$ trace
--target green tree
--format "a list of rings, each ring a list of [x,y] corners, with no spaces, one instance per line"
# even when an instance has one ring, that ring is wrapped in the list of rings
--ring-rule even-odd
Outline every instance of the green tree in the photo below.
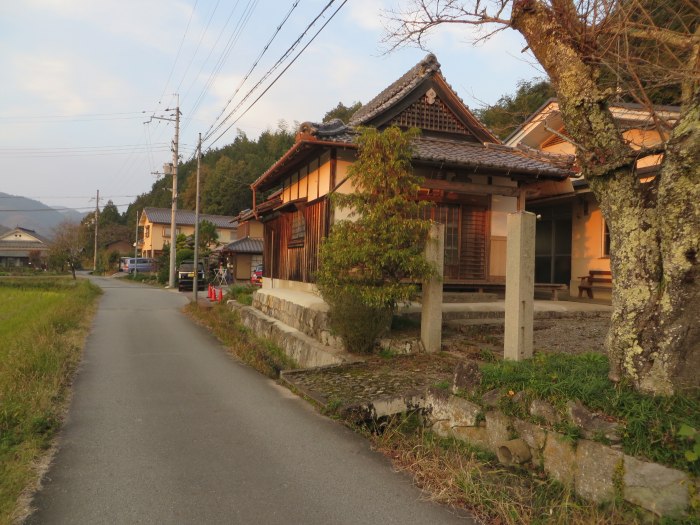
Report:
[[[435,271],[422,255],[430,222],[419,218],[426,203],[417,200],[421,178],[413,172],[411,165],[411,141],[419,134],[416,128],[403,133],[398,127],[391,127],[381,132],[371,128],[363,129],[358,139],[358,158],[348,171],[356,192],[348,194],[333,194],[333,205],[352,210],[351,219],[336,222],[320,249],[320,267],[317,277],[317,283],[324,298],[331,306],[331,322],[350,351],[369,352],[380,333],[387,327],[396,306],[411,299],[416,292],[416,287],[405,282],[423,281]]]
[[[201,220],[199,226],[199,254],[203,257],[207,256],[210,252],[209,246],[213,245],[217,245],[219,238],[215,225],[211,222],[206,220]]]
[[[395,46],[422,41],[428,31],[444,23],[481,29],[480,38],[508,26],[521,34],[529,49],[549,77],[556,92],[565,128],[576,148],[578,163],[601,208],[610,232],[611,271],[614,279],[612,320],[606,343],[611,366],[610,377],[613,381],[628,380],[640,390],[657,394],[672,394],[680,389],[700,387],[700,330],[696,329],[700,313],[700,106],[700,19],[697,2],[678,0],[663,2],[648,0],[523,0],[496,2],[490,7],[476,0],[442,2],[438,0],[413,0],[405,11],[393,14],[391,37]],[[611,113],[610,102],[622,97],[644,104],[665,143],[649,151],[633,151]],[[675,101],[681,105],[680,118],[675,126],[654,109],[652,102],[659,91],[677,94]],[[664,153],[659,173],[652,181],[641,180],[636,168],[638,157],[655,153]]]
[[[549,99],[557,96],[550,82],[546,80],[528,81],[519,81],[515,95],[503,95],[494,105],[474,111],[476,116],[502,139],[506,138],[536,110]]]
[[[102,209],[99,215],[99,226],[101,227],[110,224],[117,224],[121,225],[125,224],[125,219],[119,212],[117,207],[112,200],[108,200],[108,201]]]
[[[355,112],[362,107],[362,102],[357,101],[350,106],[346,106],[340,101],[337,106],[326,113],[323,118],[323,122],[328,122],[332,120],[337,118],[341,120],[345,123],[348,123],[350,119]]]

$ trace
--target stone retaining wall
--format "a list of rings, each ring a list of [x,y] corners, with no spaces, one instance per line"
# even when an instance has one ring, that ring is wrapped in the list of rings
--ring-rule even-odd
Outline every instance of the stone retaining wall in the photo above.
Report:
[[[311,337],[294,328],[251,307],[245,306],[233,301],[228,301],[229,307],[238,312],[244,326],[250,329],[258,336],[268,339],[278,346],[302,368],[309,368],[340,364],[355,360],[352,356],[343,351],[333,347],[323,345]]]
[[[531,422],[509,417],[493,407],[493,399],[485,399],[487,408],[434,387],[427,393],[425,403],[428,420],[433,431],[439,435],[466,441],[495,453],[502,463],[543,468],[549,476],[570,487],[583,498],[599,503],[611,501],[618,494],[628,501],[660,516],[681,517],[689,510],[691,499],[699,493],[700,484],[697,479],[682,471],[626,455],[619,446],[608,446],[585,438],[574,443],[558,432]],[[542,406],[535,406],[536,413]]]
[[[253,295],[252,307],[269,316],[278,320],[287,325],[296,329],[324,345],[343,350],[343,343],[336,337],[331,335],[328,317],[328,306],[321,301],[310,305],[300,305],[269,293],[264,290],[260,290]]]

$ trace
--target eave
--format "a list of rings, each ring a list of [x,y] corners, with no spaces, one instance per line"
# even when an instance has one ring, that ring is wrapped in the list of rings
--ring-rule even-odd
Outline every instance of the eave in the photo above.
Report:
[[[251,184],[251,188],[254,192],[263,191],[271,187],[288,173],[290,167],[297,163],[302,164],[306,154],[314,149],[327,148],[338,148],[357,149],[356,145],[352,143],[336,141],[322,140],[315,139],[310,135],[303,135],[288,151],[265,172]]]

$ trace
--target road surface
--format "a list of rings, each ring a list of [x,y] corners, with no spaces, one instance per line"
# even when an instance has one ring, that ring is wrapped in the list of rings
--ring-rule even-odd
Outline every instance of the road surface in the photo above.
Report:
[[[178,311],[187,301],[184,294],[127,283],[118,279],[94,278],[104,291],[74,387],[74,395],[55,459],[33,504],[38,509],[27,521],[32,524],[219,524],[432,524],[471,523],[447,509],[424,500],[407,476],[394,472],[386,459],[370,450],[367,442],[345,427],[314,412],[305,402],[225,353],[216,340]]]

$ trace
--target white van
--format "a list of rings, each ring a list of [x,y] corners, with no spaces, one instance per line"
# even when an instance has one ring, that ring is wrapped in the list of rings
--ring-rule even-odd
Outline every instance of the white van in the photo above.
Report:
[[[150,258],[121,258],[119,271],[124,271],[130,274],[136,272],[142,273],[147,272],[154,272],[156,269],[156,264],[154,259]]]

